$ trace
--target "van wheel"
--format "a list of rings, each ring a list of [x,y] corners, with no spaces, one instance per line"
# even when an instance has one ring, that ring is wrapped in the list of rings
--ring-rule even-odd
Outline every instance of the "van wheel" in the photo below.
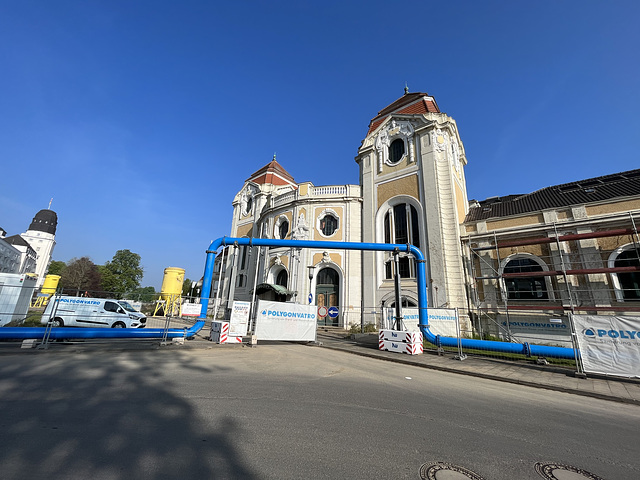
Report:
[[[112,326],[112,328],[124,328],[126,327],[124,323],[122,322],[115,322]]]
[[[62,319],[58,317],[55,317],[51,322],[53,327],[63,327],[64,325],[64,323]]]

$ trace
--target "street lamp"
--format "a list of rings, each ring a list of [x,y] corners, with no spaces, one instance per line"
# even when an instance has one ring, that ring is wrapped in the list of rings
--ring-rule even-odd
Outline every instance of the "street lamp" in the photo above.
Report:
[[[310,266],[306,267],[308,268],[308,275],[310,283],[309,287],[310,291],[308,298],[309,304],[311,305],[313,301],[313,293],[311,293],[311,285],[314,275],[315,266],[310,265]]]

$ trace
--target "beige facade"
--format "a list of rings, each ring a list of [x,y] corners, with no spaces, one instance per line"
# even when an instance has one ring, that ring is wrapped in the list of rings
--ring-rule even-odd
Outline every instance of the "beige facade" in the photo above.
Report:
[[[434,98],[425,93],[407,93],[373,117],[355,159],[359,169],[360,185],[315,186],[310,180],[298,184],[275,160],[249,177],[233,201],[232,237],[302,239],[321,241],[415,244],[425,255],[428,307],[458,308],[464,333],[515,338],[523,332],[514,326],[540,324],[541,340],[563,345],[567,313],[575,312],[639,314],[640,310],[640,264],[637,257],[640,247],[637,226],[640,221],[640,170],[550,187],[529,194],[469,202],[465,177],[466,153],[455,119],[440,111]],[[353,324],[380,323],[383,309],[395,304],[393,256],[383,252],[284,248],[231,247],[227,257],[225,299],[250,300],[268,290],[280,300],[307,304],[310,293],[313,304],[339,307],[340,314],[334,325],[345,327]],[[417,305],[416,264],[403,252],[397,260],[403,306]]]

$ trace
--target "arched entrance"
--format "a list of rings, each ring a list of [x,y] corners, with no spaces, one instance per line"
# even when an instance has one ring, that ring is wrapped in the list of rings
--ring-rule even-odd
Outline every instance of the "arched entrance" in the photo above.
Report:
[[[318,307],[324,306],[328,307],[337,307],[339,310],[339,275],[337,271],[329,267],[325,267],[319,271],[316,281],[316,302]],[[327,316],[323,318],[318,317],[318,325],[327,326],[339,326],[339,315],[334,318]]]

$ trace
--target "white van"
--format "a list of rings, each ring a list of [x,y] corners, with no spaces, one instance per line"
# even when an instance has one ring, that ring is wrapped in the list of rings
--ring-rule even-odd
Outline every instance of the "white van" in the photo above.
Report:
[[[41,319],[41,324],[46,324],[51,321],[53,326],[123,328],[144,328],[146,324],[146,316],[132,307],[129,303],[123,300],[77,297],[55,297],[48,304]]]

